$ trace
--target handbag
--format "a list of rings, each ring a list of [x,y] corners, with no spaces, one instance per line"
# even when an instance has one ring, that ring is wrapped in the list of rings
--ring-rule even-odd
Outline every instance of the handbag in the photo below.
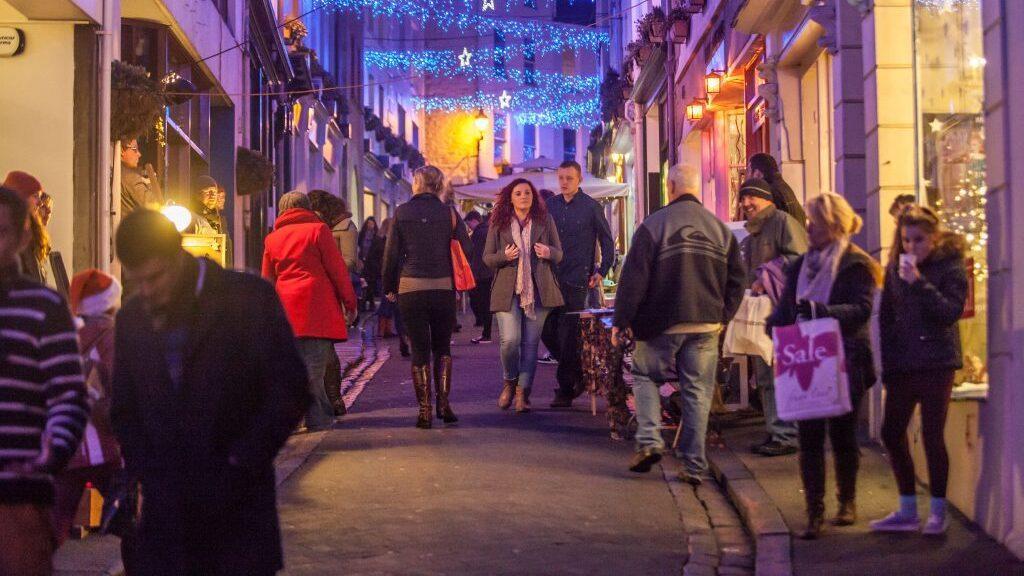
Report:
[[[468,291],[476,288],[476,283],[468,260],[459,242],[455,237],[457,226],[456,216],[454,208],[451,213],[452,225],[453,230],[450,242],[450,248],[453,271],[453,278],[456,291]]]
[[[775,349],[775,386],[778,415],[781,420],[795,421],[836,417],[852,412],[852,407],[846,362],[840,325],[835,318],[818,318],[784,327],[776,327],[773,331],[773,341]]]
[[[747,290],[733,319],[726,328],[723,345],[723,355],[732,357],[744,355],[761,357],[768,364],[772,364],[774,347],[772,340],[766,330],[766,322],[773,309],[770,297],[766,295],[754,296],[751,290]]]

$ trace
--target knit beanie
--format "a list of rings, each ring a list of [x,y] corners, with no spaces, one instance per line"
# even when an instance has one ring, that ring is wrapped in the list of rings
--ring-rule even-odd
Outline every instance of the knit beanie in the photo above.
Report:
[[[775,201],[770,184],[761,178],[751,178],[744,181],[739,190],[739,198],[741,199],[745,196],[755,196],[770,201]]]
[[[113,277],[97,269],[89,269],[75,275],[72,280],[70,288],[70,301],[73,313],[84,317],[101,315],[119,304],[122,288],[119,282]]]
[[[197,192],[205,190],[209,188],[218,188],[218,184],[215,179],[208,175],[202,175],[197,178],[196,183],[196,188]]]
[[[22,171],[13,171],[8,173],[4,182],[3,187],[13,190],[23,197],[23,199],[27,200],[38,193],[42,190],[42,185],[34,176]]]

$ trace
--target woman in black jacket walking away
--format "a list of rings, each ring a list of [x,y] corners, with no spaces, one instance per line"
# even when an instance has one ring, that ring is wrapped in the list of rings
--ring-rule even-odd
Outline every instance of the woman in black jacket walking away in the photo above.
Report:
[[[838,321],[842,332],[852,411],[844,415],[826,419],[805,420],[798,423],[800,469],[807,507],[808,525],[800,537],[812,540],[820,535],[824,521],[825,471],[824,443],[827,432],[833,449],[839,510],[832,523],[843,527],[856,522],[856,480],[860,456],[856,433],[860,400],[875,381],[869,331],[869,322],[880,271],[874,260],[861,249],[850,243],[850,237],[860,230],[862,222],[844,198],[832,193],[824,193],[807,203],[809,251],[793,263],[787,271],[787,281],[777,309],[768,320],[769,326],[786,326],[815,318],[832,317]]]
[[[437,416],[446,423],[458,422],[449,404],[452,367],[450,341],[456,318],[453,272],[450,243],[452,239],[457,239],[466,255],[472,255],[472,247],[465,224],[455,211],[441,202],[439,195],[444,188],[444,174],[435,166],[424,166],[414,172],[413,199],[397,208],[394,217],[395,222],[387,237],[383,267],[384,292],[390,300],[398,302],[400,312],[412,345],[412,365],[413,383],[420,409],[416,426],[429,429],[432,424],[430,383],[431,353],[434,361],[433,377],[437,396]]]
[[[961,236],[944,231],[935,212],[926,207],[911,204],[901,212],[886,275],[879,316],[883,378],[887,392],[882,435],[899,489],[899,509],[886,517],[871,523],[872,530],[882,532],[922,531],[925,535],[941,535],[947,530],[946,495],[949,463],[944,438],[944,428],[956,370],[963,367],[958,320],[963,314],[968,288],[968,278],[964,260],[965,243]],[[917,515],[914,465],[908,448],[907,427],[917,403],[921,406],[922,433],[929,474],[931,500],[929,516],[922,529]]]

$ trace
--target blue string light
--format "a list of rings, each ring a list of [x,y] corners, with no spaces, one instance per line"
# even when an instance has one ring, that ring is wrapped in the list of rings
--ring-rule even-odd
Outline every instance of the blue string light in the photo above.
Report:
[[[521,112],[513,115],[518,125],[529,124],[544,126],[565,127],[570,128],[595,125],[599,120],[599,100],[595,98],[581,102],[570,103],[543,111],[533,111]]]
[[[537,45],[548,51],[559,51],[566,47],[576,50],[597,50],[610,42],[608,33],[575,25],[540,21],[528,21],[486,16],[476,12],[480,0],[315,0],[316,5],[351,12],[370,11],[374,16],[388,18],[405,17],[424,22],[431,22],[444,30],[455,28],[464,31],[474,31],[480,35],[492,34],[496,29],[507,37],[529,37],[544,40]]]
[[[596,97],[574,102],[568,99],[569,94],[561,93],[557,90],[530,88],[514,92],[510,110],[514,112],[513,116],[519,124],[572,127],[595,124],[599,116],[599,101]],[[412,98],[413,107],[429,112],[452,112],[463,111],[470,112],[482,109],[499,109],[499,104],[495,95],[480,91],[470,95],[454,97],[442,97]]]
[[[479,62],[466,67],[460,67],[458,61],[458,52],[442,50],[412,51],[381,51],[369,50],[364,53],[364,66],[384,70],[406,70],[410,68],[438,77],[474,79],[496,81],[507,81],[528,85],[527,73],[518,68],[496,69],[491,61],[493,50],[480,50],[473,53],[473,62]],[[529,74],[535,84],[539,86],[561,85],[570,87],[578,92],[599,90],[601,77],[597,75],[580,75],[570,76],[558,73],[535,71]]]

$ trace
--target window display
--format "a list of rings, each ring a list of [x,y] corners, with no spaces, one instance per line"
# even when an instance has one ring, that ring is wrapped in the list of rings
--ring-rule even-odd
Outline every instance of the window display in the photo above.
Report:
[[[914,0],[917,111],[919,200],[937,209],[949,229],[964,235],[969,246],[969,269],[972,279],[967,307],[960,325],[965,367],[957,376],[958,389],[954,395],[983,395],[987,389],[986,286],[988,271],[986,254],[987,230],[985,211],[985,134],[983,118],[983,73],[986,62],[983,56],[981,14],[980,3],[976,0]]]

